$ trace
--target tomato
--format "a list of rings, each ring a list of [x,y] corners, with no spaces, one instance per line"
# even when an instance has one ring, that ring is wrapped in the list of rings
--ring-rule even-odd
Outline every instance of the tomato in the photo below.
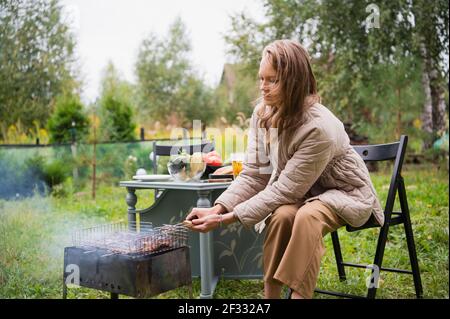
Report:
[[[221,159],[217,158],[213,158],[212,160],[211,158],[208,164],[208,165],[215,166],[221,166],[222,164],[222,163]]]
[[[203,159],[206,164],[212,166],[221,166],[222,164],[222,160],[219,153],[215,151],[213,151],[206,154],[203,154]]]

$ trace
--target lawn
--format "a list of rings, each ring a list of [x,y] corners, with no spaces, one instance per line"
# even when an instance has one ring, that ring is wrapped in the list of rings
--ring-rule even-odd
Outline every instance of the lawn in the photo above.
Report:
[[[62,197],[43,197],[39,196],[11,201],[0,201],[0,298],[61,298],[62,288],[63,248],[71,244],[71,233],[78,228],[100,223],[122,220],[126,219],[125,190],[116,186],[103,185],[98,189],[96,201],[91,199],[89,191],[67,195]],[[449,298],[448,244],[449,234],[448,172],[429,165],[427,166],[406,166],[403,173],[406,185],[423,284],[424,298]],[[365,290],[365,279],[368,274],[364,269],[347,268],[347,283],[339,283],[330,236],[325,237],[327,252],[323,259],[318,283],[318,287],[325,289],[335,289],[354,294],[363,294]],[[373,260],[378,229],[372,229],[354,233],[348,233],[343,229],[339,232],[345,261],[371,264]],[[263,284],[261,280],[220,280],[215,293],[215,298],[262,298]],[[382,272],[380,288],[377,294],[377,298],[415,298],[412,276]],[[383,266],[409,269],[409,260],[403,228],[398,226],[391,229],[385,255]],[[381,199],[385,198],[391,175],[385,168],[371,175]],[[109,294],[89,289],[69,289],[68,298],[108,298]],[[188,298],[187,288],[181,288],[157,296],[157,298]],[[199,279],[193,281],[194,296],[198,296],[200,291]],[[316,295],[316,298],[330,298],[323,295]]]

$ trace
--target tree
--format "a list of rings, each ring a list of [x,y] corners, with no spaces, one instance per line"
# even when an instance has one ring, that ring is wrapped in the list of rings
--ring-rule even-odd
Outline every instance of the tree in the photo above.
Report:
[[[423,61],[422,74],[422,85],[426,98],[423,107],[422,119],[423,123],[422,127],[425,132],[429,133],[430,138],[425,139],[424,147],[431,148],[433,141],[447,128],[448,117],[445,116],[448,111],[448,100],[446,111],[445,90],[448,84],[448,72],[449,18],[449,2],[440,0],[430,6],[429,2],[422,0],[417,0],[413,2],[412,9],[415,18],[416,34],[416,50]],[[444,56],[447,56],[447,63],[444,62]]]
[[[38,121],[44,125],[51,114],[54,99],[64,91],[73,93],[79,87],[73,67],[75,42],[67,24],[63,20],[61,14],[61,7],[57,0],[1,0],[0,5],[0,115],[2,125],[7,126],[20,120],[25,127],[33,127],[33,121]]]
[[[48,122],[48,127],[50,135],[50,143],[66,143],[71,142],[74,135],[77,141],[84,139],[89,131],[89,121],[87,116],[83,110],[83,106],[78,97],[71,95],[65,95],[58,97],[56,103],[56,108]]]
[[[240,118],[250,118],[253,112],[256,100],[259,92],[257,76],[257,71],[251,70],[244,65],[234,64],[225,64],[222,76],[221,81],[215,92],[216,99],[216,103],[221,111],[222,115],[230,125],[240,123]]]
[[[158,39],[154,34],[150,34],[141,44],[136,65],[136,72],[138,80],[137,88],[139,100],[140,117],[148,117],[166,123],[175,117],[179,124],[190,126],[192,120],[197,119],[201,120],[206,124],[214,120],[219,111],[212,103],[213,96],[211,90],[202,79],[196,76],[189,60],[189,55],[191,48],[185,26],[180,18],[177,18],[171,26],[168,35],[162,40]]]
[[[146,115],[164,122],[174,113],[180,115],[183,102],[180,98],[180,92],[181,88],[186,82],[191,73],[191,68],[187,57],[190,50],[190,44],[186,33],[186,29],[180,18],[177,18],[170,28],[168,36],[163,40],[159,40],[154,34],[150,34],[142,43],[139,50],[136,66],[136,72],[138,80],[138,88],[140,96],[139,107]]]
[[[102,84],[100,104],[101,134],[102,138],[112,141],[127,141],[132,140],[136,137],[134,132],[136,125],[133,120],[133,110],[132,105],[133,93],[133,89],[130,84],[120,78],[119,74],[112,62],[109,62],[105,70],[102,80]]]
[[[201,81],[193,77],[189,77],[187,80],[185,85],[180,88],[180,96],[184,102],[181,108],[184,127],[191,128],[194,120],[200,120],[204,126],[212,123],[218,115],[219,111],[216,104],[214,102],[213,90],[209,88]]]
[[[425,75],[424,92],[429,92],[433,122],[431,130],[435,136],[445,122],[445,109],[443,99],[443,87],[444,79],[448,79],[448,63],[443,63],[443,56],[448,55],[448,1],[439,0],[431,5],[425,0],[397,1],[378,1],[374,8],[372,1],[347,1],[331,0],[327,1],[309,0],[263,0],[267,20],[259,24],[243,14],[232,17],[232,28],[225,40],[231,45],[230,52],[253,69],[257,69],[257,61],[254,57],[268,42],[281,38],[294,38],[307,45],[315,61],[314,65],[315,71],[319,73],[320,79],[325,78],[326,87],[319,87],[323,96],[334,104],[339,112],[345,113],[351,121],[361,121],[362,110],[366,107],[358,91],[372,81],[372,74],[379,64],[390,65],[401,65],[404,58],[408,59],[412,56],[419,58]],[[380,28],[370,28],[368,23],[372,14],[379,14]],[[406,79],[416,72],[416,68],[404,70]]]
[[[117,97],[112,94],[110,94],[103,97],[101,105],[103,114],[102,128],[107,135],[107,139],[111,141],[127,141],[134,140],[135,136],[134,130],[137,126],[133,121],[133,114],[131,106],[124,101],[124,100]]]

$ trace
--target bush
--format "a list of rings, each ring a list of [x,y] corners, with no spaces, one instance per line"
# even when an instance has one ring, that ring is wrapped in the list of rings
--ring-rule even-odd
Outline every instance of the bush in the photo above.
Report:
[[[51,190],[55,186],[61,184],[66,180],[69,174],[68,173],[68,169],[66,163],[63,162],[59,160],[55,160],[51,162],[44,165],[43,170],[43,179],[47,185]]]
[[[137,158],[134,156],[130,155],[125,161],[124,168],[125,176],[127,179],[131,179],[136,173],[138,167],[137,166]]]
[[[105,137],[111,141],[128,141],[136,139],[134,131],[136,126],[133,122],[133,111],[131,107],[125,99],[109,94],[103,98],[102,105],[102,130]]]
[[[83,105],[76,96],[61,96],[56,103],[56,110],[52,115],[48,122],[48,127],[50,135],[50,143],[66,143],[71,142],[74,136],[77,140],[81,140],[88,134],[89,120],[83,110]]]
[[[48,163],[46,162],[44,157],[40,155],[35,156],[30,158],[25,161],[25,177],[23,180],[24,183],[29,183],[36,191],[36,189],[42,194],[45,190],[46,186],[51,192],[56,185],[62,184],[66,180],[68,176],[68,168],[66,163],[60,160],[54,160]]]

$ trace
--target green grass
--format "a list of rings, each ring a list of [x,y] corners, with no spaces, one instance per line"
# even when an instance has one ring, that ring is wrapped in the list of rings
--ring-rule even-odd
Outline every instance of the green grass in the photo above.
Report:
[[[117,186],[101,186],[97,193],[97,200],[92,200],[89,192],[70,194],[65,197],[36,197],[14,201],[0,201],[0,298],[61,298],[62,286],[63,248],[70,245],[72,231],[81,227],[101,223],[126,219],[125,190]],[[423,284],[424,298],[449,298],[448,243],[449,226],[448,215],[448,173],[431,166],[409,166],[404,169],[404,174]],[[347,268],[347,283],[339,283],[330,236],[325,236],[327,252],[323,259],[318,285],[322,289],[338,290],[354,294],[365,294],[365,277],[369,274],[363,269]],[[378,232],[377,228],[349,234],[343,229],[339,231],[344,261],[372,264]],[[261,280],[220,280],[215,293],[215,298],[263,298],[263,284]],[[412,276],[381,272],[382,282],[377,294],[377,298],[415,298]],[[402,225],[390,229],[383,266],[409,269],[409,259]],[[381,200],[385,199],[390,178],[388,170],[383,169],[371,175]],[[91,289],[79,288],[69,290],[68,298],[108,298],[109,294]],[[183,287],[157,296],[156,298],[188,298],[188,290]],[[194,297],[200,294],[200,282],[196,278],[193,282]],[[149,194],[148,200],[139,198],[141,206],[151,203],[153,195]],[[330,298],[324,295],[316,295],[315,298]]]

